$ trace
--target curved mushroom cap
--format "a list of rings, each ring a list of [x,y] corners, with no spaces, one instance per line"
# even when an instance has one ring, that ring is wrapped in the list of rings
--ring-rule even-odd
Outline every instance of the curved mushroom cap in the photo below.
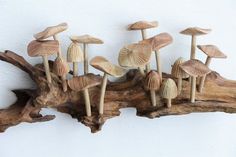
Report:
[[[227,56],[222,52],[214,45],[197,45],[198,48],[202,51],[208,56],[212,58],[227,58]]]
[[[189,76],[186,72],[181,69],[180,66],[183,62],[184,64],[184,60],[181,56],[180,58],[176,60],[173,66],[172,65],[171,75],[176,78],[188,78]]]
[[[152,51],[151,49],[151,45],[147,44],[137,43],[139,44],[132,44],[125,46],[121,49],[119,54],[118,61],[120,65],[120,66],[124,67],[128,67],[135,68],[145,66],[150,60],[151,55]]]
[[[83,52],[79,44],[74,42],[72,42],[68,48],[67,51],[67,61],[70,62],[80,62],[84,60]]]
[[[74,42],[80,43],[91,44],[103,44],[104,42],[102,40],[89,35],[84,35],[80,36],[71,36],[70,39]]]
[[[97,69],[106,73],[115,77],[120,77],[124,75],[126,71],[124,69],[109,62],[108,60],[101,56],[97,56],[90,60],[90,65]]]
[[[54,62],[53,67],[53,71],[56,75],[61,76],[62,76],[68,73],[69,71],[69,67],[67,63],[67,62],[64,61],[61,57],[57,57],[55,61]]]
[[[59,52],[59,42],[56,40],[52,40],[38,41],[34,40],[32,41],[28,44],[27,51],[29,56],[33,57],[47,55],[51,55],[55,53]]]
[[[154,71],[150,71],[147,75],[145,79],[145,83],[144,84],[146,89],[151,90],[159,90],[160,88],[161,83],[161,79],[160,75],[156,72]]]
[[[156,21],[149,22],[147,21],[140,21],[136,22],[128,26],[128,30],[141,30],[145,29],[154,28],[158,26],[158,22]]]
[[[196,35],[196,36],[208,34],[210,31],[211,33],[211,29],[205,29],[197,27],[190,27],[180,32],[181,34],[190,35]]]
[[[85,89],[88,88],[99,85],[102,82],[98,80],[93,78],[93,77],[88,76],[90,75],[84,75],[82,76],[78,76],[71,78],[73,79],[68,80],[68,85],[72,90],[76,91],[80,91]]]
[[[163,82],[161,86],[160,93],[161,97],[164,98],[168,99],[172,99],[176,97],[177,97],[177,88],[176,83],[171,79],[169,78]]]
[[[42,40],[48,38],[57,34],[61,32],[66,30],[68,27],[67,23],[61,23],[61,24],[54,26],[48,27],[44,30],[43,31],[36,34],[33,36],[37,39],[35,40]]]
[[[140,43],[144,43],[149,44],[152,46],[152,50],[159,50],[159,49],[168,45],[171,43],[172,43],[173,39],[171,35],[167,33],[161,33],[157,35],[148,39],[146,39],[140,42]]]
[[[185,72],[191,76],[195,77],[202,76],[203,76],[211,72],[211,70],[204,64],[200,61],[195,59],[187,61],[180,65],[181,69],[185,71]]]

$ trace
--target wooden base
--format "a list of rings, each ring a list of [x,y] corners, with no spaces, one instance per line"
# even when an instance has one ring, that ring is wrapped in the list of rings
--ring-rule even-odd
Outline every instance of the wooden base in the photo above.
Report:
[[[98,110],[100,90],[100,86],[89,88],[92,114],[92,116],[87,118],[84,102],[83,92],[77,92],[73,91],[68,87],[67,91],[63,92],[61,79],[51,72],[52,83],[48,84],[45,75],[44,69],[42,64],[34,66],[31,65],[20,56],[11,51],[7,51],[4,53],[0,52],[0,59],[16,66],[30,75],[31,79],[38,85],[36,90],[25,89],[13,91],[18,98],[16,102],[8,108],[0,110],[0,131],[3,132],[8,128],[23,122],[30,122],[28,123],[47,121],[54,119],[55,115],[40,115],[40,109],[48,107],[54,108],[60,112],[69,114],[74,118],[78,119],[78,121],[91,128],[92,133],[100,130],[107,119],[120,115],[119,109],[130,107],[136,108],[138,116],[153,118],[170,115],[179,115],[188,114],[194,112],[217,112],[236,113],[236,81],[227,80],[223,78],[215,72],[210,73],[206,78],[204,90],[202,93],[196,93],[196,103],[190,103],[189,97],[190,89],[190,85],[188,80],[183,80],[183,89],[181,93],[177,98],[172,100],[172,104],[171,108],[167,108],[166,101],[160,98],[158,94],[156,95],[157,106],[152,107],[149,91],[145,91],[141,85],[143,81],[143,77],[138,70],[132,70],[127,73],[125,82],[117,82],[113,83],[108,81],[107,88],[105,96],[104,113],[102,116],[98,114]],[[94,78],[102,81],[102,77],[94,74],[87,74]],[[163,74],[163,79],[171,77],[169,74]],[[52,68],[52,62],[49,62],[50,68]]]

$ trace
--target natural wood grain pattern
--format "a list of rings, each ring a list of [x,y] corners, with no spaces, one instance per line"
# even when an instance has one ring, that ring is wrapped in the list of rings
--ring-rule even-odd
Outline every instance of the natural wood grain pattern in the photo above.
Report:
[[[0,109],[0,130],[3,131],[9,127],[16,125],[22,122],[30,122],[45,121],[53,119],[55,117],[50,115],[42,116],[39,113],[40,109],[46,107],[56,108],[59,112],[68,113],[74,118],[78,119],[78,121],[91,128],[91,132],[95,132],[101,130],[103,124],[110,118],[121,115],[119,109],[129,107],[136,108],[138,116],[142,116],[152,118],[170,115],[179,115],[188,114],[194,112],[217,112],[236,113],[236,81],[233,81],[225,79],[215,72],[208,74],[206,78],[205,90],[201,93],[196,93],[196,102],[193,104],[188,101],[189,93],[189,83],[187,80],[183,80],[183,89],[181,93],[177,98],[172,100],[172,107],[168,109],[158,93],[156,96],[157,106],[153,107],[147,91],[145,91],[141,85],[144,79],[137,70],[132,70],[127,73],[125,82],[117,82],[113,83],[108,81],[105,97],[104,110],[104,114],[100,117],[97,107],[99,102],[100,86],[89,88],[92,114],[91,118],[86,116],[83,94],[82,92],[78,92],[68,89],[67,92],[63,92],[60,79],[56,75],[52,73],[52,82],[49,86],[44,76],[45,74],[42,65],[32,66],[20,56],[10,51],[6,51],[6,53],[0,53],[0,59],[16,66],[27,73],[37,85],[37,90],[23,90],[14,91],[18,97],[17,102],[7,109]],[[171,75],[163,74],[163,79],[171,78]],[[23,118],[19,114],[23,111],[27,118]],[[91,74],[93,78],[101,79],[101,77]],[[48,63],[52,66],[52,61]]]
[[[208,56],[212,58],[227,58],[227,57],[217,46],[213,45],[197,45],[198,48]]]
[[[198,27],[190,27],[180,32],[181,34],[194,36],[205,35],[211,32],[211,29],[206,29]]]
[[[77,36],[71,36],[70,39],[74,42],[80,43],[93,44],[103,44],[104,43],[101,39],[94,37],[90,35],[85,34],[87,35]]]
[[[147,21],[140,21],[136,22],[128,26],[128,30],[141,30],[145,29],[154,28],[158,26],[158,22],[156,21],[149,22]]]

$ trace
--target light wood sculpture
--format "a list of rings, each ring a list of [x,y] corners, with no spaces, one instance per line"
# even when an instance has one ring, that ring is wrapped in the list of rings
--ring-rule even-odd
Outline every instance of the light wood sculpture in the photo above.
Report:
[[[211,71],[206,65],[195,59],[185,62],[176,63],[173,67],[179,74],[180,68],[192,77],[205,76],[204,91],[195,93],[196,83],[196,79],[193,79],[191,89],[189,83],[186,79],[182,79],[182,91],[177,95],[177,91],[176,82],[179,75],[171,73],[174,75],[162,73],[163,81],[161,89],[150,97],[150,91],[143,85],[148,85],[148,89],[156,89],[154,85],[158,79],[158,74],[152,70],[145,78],[136,68],[145,66],[150,60],[152,44],[132,44],[123,48],[119,55],[119,65],[133,69],[126,72],[123,68],[112,64],[103,57],[96,56],[91,60],[90,64],[97,69],[104,72],[104,76],[89,74],[74,77],[66,82],[71,87],[65,90],[65,80],[60,79],[62,75],[68,72],[63,63],[62,58],[58,58],[54,61],[48,61],[46,56],[58,53],[60,46],[58,40],[44,40],[56,33],[54,28],[54,33],[50,33],[50,28],[45,35],[39,34],[36,37],[37,41],[32,41],[28,46],[28,54],[31,56],[44,56],[44,64],[31,65],[22,57],[11,51],[0,52],[0,59],[17,67],[27,73],[36,85],[36,89],[23,89],[13,90],[17,97],[17,101],[9,107],[5,109],[0,109],[0,132],[4,132],[8,128],[24,122],[32,123],[52,120],[56,117],[53,115],[40,115],[41,108],[53,108],[60,112],[69,114],[80,122],[89,127],[93,133],[99,131],[107,120],[120,115],[120,109],[125,108],[136,108],[138,116],[153,118],[170,115],[179,115],[188,114],[194,112],[217,112],[236,113],[236,81],[228,80],[220,76],[217,72]],[[111,82],[107,79],[107,75],[118,77],[122,76],[126,73],[124,80],[119,82]],[[191,92],[191,103],[188,99]],[[164,102],[168,98],[167,107]],[[204,47],[199,47],[205,52]],[[68,74],[74,74],[71,70]]]
[[[104,42],[102,40],[89,35],[84,35],[80,36],[73,36],[69,38],[74,42],[83,44],[84,60],[84,74],[87,74],[89,72],[88,67],[88,54],[87,50],[88,48],[88,44],[103,44]]]

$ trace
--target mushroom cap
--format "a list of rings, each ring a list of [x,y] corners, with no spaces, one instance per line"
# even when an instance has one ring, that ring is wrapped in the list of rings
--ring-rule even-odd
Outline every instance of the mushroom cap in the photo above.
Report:
[[[136,22],[128,26],[128,30],[141,30],[145,29],[154,28],[158,26],[158,22],[156,21],[149,22],[147,21],[140,21]]]
[[[77,36],[72,36],[70,37],[71,41],[79,43],[92,44],[103,44],[104,43],[101,39],[97,38],[94,37],[86,34],[87,35]]]
[[[156,72],[154,71],[150,71],[147,75],[145,79],[145,80],[144,84],[146,89],[151,90],[159,90],[160,88],[161,83],[161,79],[160,75]]]
[[[177,88],[176,83],[171,79],[169,78],[163,82],[161,86],[160,93],[161,97],[164,98],[168,99],[172,99],[176,97],[177,97]]]
[[[109,62],[108,60],[101,56],[97,56],[92,59],[91,58],[90,65],[93,66],[95,68],[108,74],[115,77],[120,77],[124,75],[126,71],[122,68]]]
[[[74,42],[72,42],[69,46],[67,50],[67,61],[70,62],[80,62],[84,60],[84,57],[83,52],[79,44]]]
[[[146,39],[140,42],[141,43],[146,43],[151,45],[152,46],[152,50],[159,50],[159,49],[168,45],[171,43],[172,43],[173,39],[170,34],[166,33],[161,33],[157,35],[148,39]]]
[[[55,26],[52,26],[48,27],[44,30],[43,31],[36,34],[34,36],[36,40],[42,40],[48,38],[57,34],[61,32],[66,30],[68,27],[67,23],[62,23]]]
[[[69,71],[69,67],[66,61],[62,60],[64,59],[60,57],[57,57],[54,62],[53,65],[53,71],[56,75],[61,76],[62,76],[68,73]]]
[[[139,43],[134,43],[136,44],[132,44],[125,46],[120,50],[119,54],[118,61],[120,65],[120,66],[124,67],[128,67],[135,68],[145,66],[150,60],[151,55],[152,51],[151,49],[151,45],[147,44]]]
[[[218,47],[214,45],[197,45],[198,48],[202,51],[208,56],[212,58],[227,58],[227,57],[224,53],[220,51]]]
[[[184,59],[181,57],[177,59],[172,67],[171,74],[173,77],[178,78],[188,78],[189,76],[186,72],[181,69],[180,66],[183,62],[184,64]]]
[[[183,63],[180,65],[181,69],[185,71],[185,72],[191,76],[195,77],[202,76],[203,76],[211,72],[211,70],[204,64],[200,61],[195,59],[194,59],[187,61]]]
[[[56,40],[50,40],[40,41],[35,40],[31,41],[28,45],[27,50],[29,56],[34,57],[38,56],[51,55],[55,53],[59,52],[59,42]]]
[[[190,27],[180,32],[181,34],[188,35],[195,35],[196,36],[208,34],[210,31],[211,33],[211,29],[205,29],[197,27]]]
[[[68,82],[68,86],[73,90],[76,91],[80,91],[85,89],[88,88],[99,85],[101,82],[100,80],[96,79],[95,80],[92,76],[91,78],[90,75],[85,75],[81,76],[78,76],[74,77],[71,79],[66,82]]]

